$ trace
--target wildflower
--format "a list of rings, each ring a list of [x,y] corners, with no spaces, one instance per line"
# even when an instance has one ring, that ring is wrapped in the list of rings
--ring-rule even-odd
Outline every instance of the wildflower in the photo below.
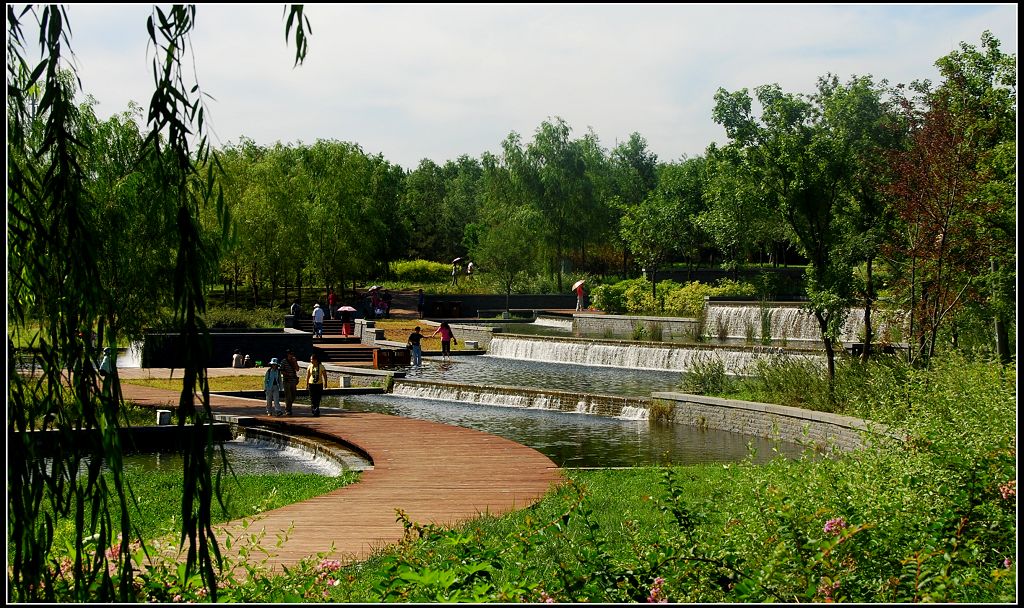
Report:
[[[540,595],[540,597],[543,603],[553,603],[555,602],[554,598],[548,595],[545,591],[541,590]]]
[[[318,570],[322,572],[330,572],[338,570],[341,568],[341,562],[338,560],[333,560],[323,559],[318,566]]]
[[[649,603],[667,603],[668,599],[662,587],[665,583],[665,579],[661,577],[658,577],[654,579],[647,601]]]
[[[182,597],[180,594],[176,594],[173,598],[172,601],[176,603],[181,602],[183,598]]]
[[[1000,493],[1003,499],[1009,499],[1015,496],[1016,492],[1015,488],[1016,480],[1011,480],[1001,485],[1000,484],[999,489]]]
[[[1008,557],[1006,557],[1003,563],[1005,568],[1009,569],[1010,568],[1012,564],[1012,560]]]
[[[821,578],[822,581],[818,588],[818,593],[824,596],[824,601],[829,603],[834,601],[832,595],[840,586],[839,581],[830,582],[825,578]]]
[[[199,589],[196,593],[197,596],[201,598],[205,598],[207,595],[207,589],[204,587]]]
[[[837,536],[842,532],[840,531],[847,527],[847,524],[842,517],[839,517],[828,520],[824,526],[823,531],[826,534]]]

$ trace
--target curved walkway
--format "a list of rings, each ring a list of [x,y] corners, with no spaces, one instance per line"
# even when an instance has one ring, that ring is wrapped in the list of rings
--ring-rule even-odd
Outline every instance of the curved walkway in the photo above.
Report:
[[[248,528],[247,536],[262,529],[267,533],[262,544],[272,553],[267,566],[290,565],[315,554],[334,550],[330,557],[347,563],[368,558],[375,550],[403,539],[403,526],[396,518],[396,509],[404,511],[414,523],[452,525],[486,514],[494,515],[529,506],[540,499],[552,485],[562,482],[561,470],[542,453],[500,437],[470,429],[430,422],[370,413],[334,412],[322,409],[320,418],[310,417],[307,407],[296,405],[294,417],[268,418],[263,401],[213,395],[211,400],[214,413],[262,418],[284,427],[301,427],[355,446],[371,457],[374,469],[363,472],[360,481],[321,496],[264,513]],[[177,393],[123,383],[124,399],[152,407],[172,407],[177,401]],[[232,522],[217,529],[228,528],[237,539],[242,522]],[[273,545],[291,527],[286,540],[279,548]]]

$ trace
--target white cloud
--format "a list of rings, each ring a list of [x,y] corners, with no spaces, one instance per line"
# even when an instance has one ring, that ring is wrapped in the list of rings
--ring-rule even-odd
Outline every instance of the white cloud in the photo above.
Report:
[[[294,48],[285,42],[282,6],[199,5],[193,42],[198,77],[205,91],[217,98],[209,106],[211,120],[220,142],[236,141],[242,134],[260,143],[346,139],[411,169],[425,156],[441,164],[460,155],[499,150],[501,141],[513,130],[529,140],[541,120],[561,115],[580,136],[591,126],[607,148],[639,131],[662,160],[697,154],[725,135],[710,117],[717,87],[733,90],[777,81],[786,91],[809,92],[818,77],[832,71],[842,78],[867,73],[894,83],[938,76],[933,62],[965,42],[977,45],[981,31],[991,29],[1008,53],[1017,53],[1016,5],[929,6],[837,5],[314,5],[305,8],[313,29],[305,64],[293,69]],[[147,57],[145,22],[149,6],[71,5],[68,9],[83,86],[101,102],[100,115],[122,111],[130,98],[145,105],[151,93],[151,50]]]

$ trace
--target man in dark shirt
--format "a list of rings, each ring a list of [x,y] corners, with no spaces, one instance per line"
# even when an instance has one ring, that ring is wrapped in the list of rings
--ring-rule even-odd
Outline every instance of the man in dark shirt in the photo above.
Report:
[[[417,325],[409,336],[407,343],[412,355],[412,364],[416,366],[422,365],[422,352],[420,343],[423,336],[420,332],[421,328]]]
[[[292,415],[292,406],[296,396],[296,390],[298,382],[298,362],[292,350],[288,349],[285,356],[281,362],[281,371],[283,378],[286,412],[287,417]]]

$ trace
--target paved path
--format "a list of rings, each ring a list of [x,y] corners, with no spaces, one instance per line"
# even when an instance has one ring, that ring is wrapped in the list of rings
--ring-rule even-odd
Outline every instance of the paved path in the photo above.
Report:
[[[370,413],[324,413],[317,419],[304,414],[286,418],[267,418],[263,401],[212,395],[212,409],[217,413],[242,416],[253,416],[287,426],[298,426],[351,443],[369,455],[375,468],[364,472],[359,482],[318,497],[267,512],[248,530],[250,534],[262,528],[266,533],[264,545],[275,554],[267,563],[272,567],[293,564],[308,556],[334,549],[331,558],[349,562],[368,558],[376,548],[401,540],[404,528],[396,519],[396,509],[402,509],[414,522],[452,525],[485,513],[499,514],[529,506],[541,498],[553,484],[562,482],[562,474],[552,461],[535,450],[493,435],[450,425]],[[165,407],[177,401],[178,395],[171,391],[123,384],[125,398],[150,407]],[[279,548],[273,544],[292,525],[287,541]],[[235,534],[241,532],[240,521],[225,525]],[[153,377],[168,377],[170,370],[152,370]]]

